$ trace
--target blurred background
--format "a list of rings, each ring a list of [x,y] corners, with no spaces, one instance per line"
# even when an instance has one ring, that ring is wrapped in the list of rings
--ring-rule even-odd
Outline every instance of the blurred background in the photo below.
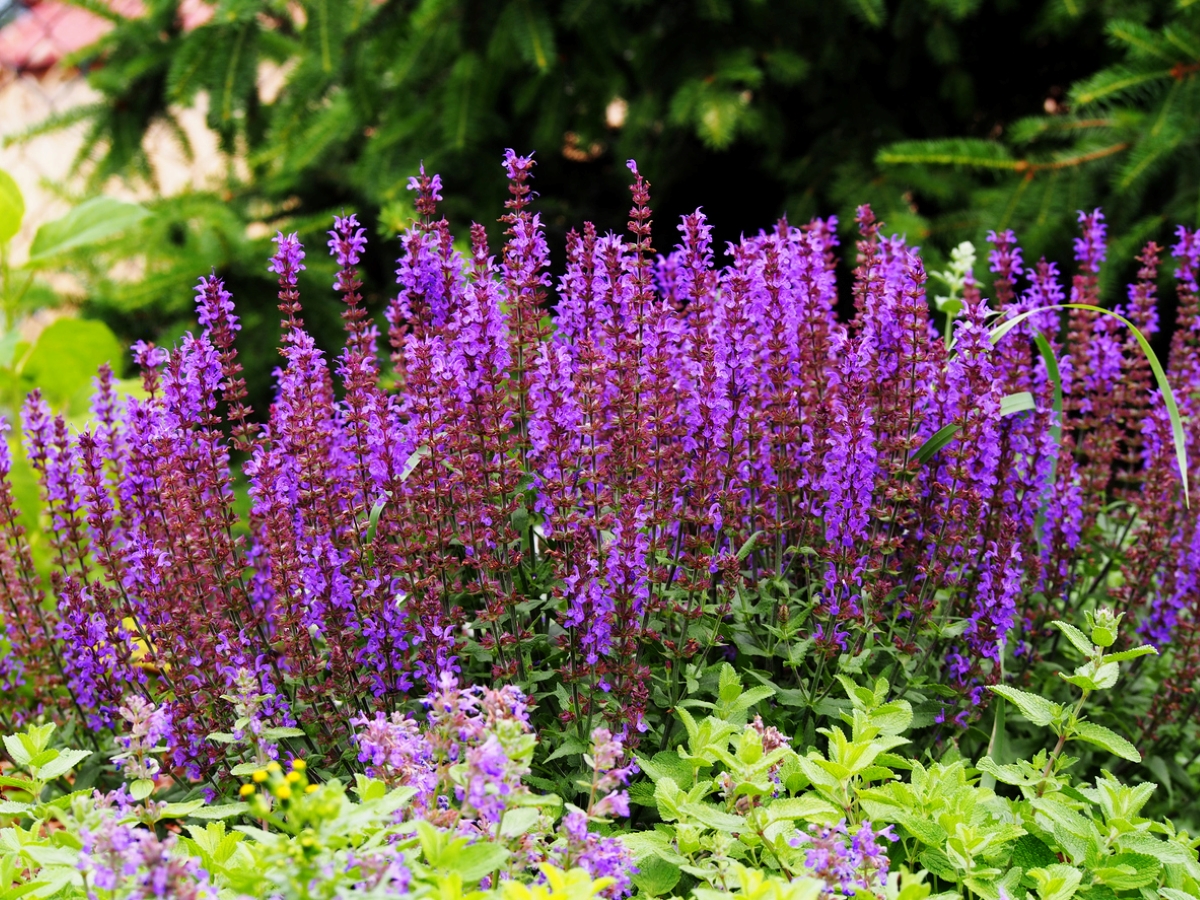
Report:
[[[93,363],[142,338],[169,344],[192,324],[192,284],[212,268],[226,278],[246,322],[241,344],[256,408],[266,409],[279,316],[265,262],[275,230],[296,231],[309,246],[305,316],[328,351],[338,348],[341,331],[323,244],[332,213],[356,210],[373,238],[367,265],[368,305],[379,313],[392,283],[398,233],[414,215],[406,182],[422,162],[446,181],[444,210],[461,236],[473,219],[488,225],[497,247],[506,188],[500,162],[505,147],[536,153],[538,202],[558,262],[567,230],[590,218],[602,229],[621,230],[628,206],[626,158],[635,158],[653,185],[657,249],[671,249],[679,216],[703,205],[722,244],[787,218],[838,215],[845,243],[852,243],[854,206],[869,201],[891,230],[905,233],[937,268],[961,240],[982,244],[988,229],[1013,228],[1032,262],[1041,254],[1069,263],[1076,210],[1103,206],[1114,239],[1104,291],[1116,303],[1143,241],[1167,243],[1176,222],[1195,226],[1200,212],[1200,3],[1187,0],[344,0],[0,0],[0,193],[0,240],[4,245],[0,408],[50,377],[55,402],[82,404]],[[82,361],[70,377],[59,371],[64,353]]]

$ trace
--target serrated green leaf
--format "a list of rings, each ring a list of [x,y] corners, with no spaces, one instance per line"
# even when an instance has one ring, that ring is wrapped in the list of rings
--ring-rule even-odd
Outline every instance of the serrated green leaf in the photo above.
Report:
[[[49,781],[67,774],[80,762],[92,755],[92,751],[69,749],[58,751],[56,757],[45,764],[38,767],[37,776],[44,781]]]
[[[32,754],[26,749],[19,735],[4,735],[3,739],[5,747],[11,758],[20,766],[26,766],[32,758]]]
[[[1085,741],[1098,746],[1119,757],[1134,762],[1141,762],[1141,755],[1129,741],[1115,732],[1099,724],[1085,720],[1076,723],[1072,738]]]
[[[1019,690],[1007,685],[992,685],[988,688],[994,693],[1012,702],[1030,722],[1037,725],[1046,726],[1050,725],[1059,713],[1059,707],[1051,701],[1039,695]]]
[[[1131,660],[1146,655],[1159,655],[1157,650],[1153,645],[1145,644],[1130,649],[1109,653],[1105,655],[1105,660],[1111,662],[1119,662]]]
[[[632,880],[639,890],[639,894],[652,897],[669,895],[678,882],[682,874],[679,866],[655,853],[638,858],[636,862],[637,871],[632,876]]]
[[[1073,625],[1061,620],[1054,620],[1050,624],[1059,629],[1077,649],[1082,654],[1086,657],[1092,656],[1097,650],[1089,638],[1079,629]]]
[[[746,689],[737,699],[732,706],[733,711],[742,711],[750,709],[760,702],[773,696],[775,692],[771,687],[761,685]]]
[[[1054,852],[1043,840],[1032,834],[1024,834],[1014,843],[1012,851],[1012,863],[1025,870],[1053,865],[1059,861],[1057,856]]]

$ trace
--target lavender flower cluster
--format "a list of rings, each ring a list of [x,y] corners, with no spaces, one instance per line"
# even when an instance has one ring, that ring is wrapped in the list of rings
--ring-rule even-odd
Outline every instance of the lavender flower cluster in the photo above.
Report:
[[[367,763],[367,773],[390,787],[410,787],[417,790],[405,814],[475,840],[497,840],[506,811],[528,807],[535,798],[525,783],[535,741],[529,721],[526,699],[519,689],[510,685],[498,689],[459,686],[452,675],[444,674],[436,691],[425,698],[426,725],[397,712],[353,719],[360,762]],[[563,816],[556,835],[551,817],[540,815],[539,827],[528,829],[518,840],[518,853],[528,871],[535,872],[546,862],[563,869],[582,868],[594,878],[611,878],[602,895],[615,900],[632,892],[633,857],[621,840],[592,832],[590,824],[629,815],[629,795],[621,788],[636,769],[635,763],[622,764],[626,754],[623,740],[601,726],[592,733],[591,763],[593,772],[588,808],[572,808]]]
[[[336,359],[327,359],[305,326],[297,283],[306,256],[295,235],[279,235],[270,268],[278,276],[282,337],[274,403],[261,422],[249,408],[234,341],[240,327],[230,294],[214,274],[197,287],[198,332],[170,351],[141,342],[133,348],[144,394],[121,398],[110,370],[100,371],[90,425],[77,435],[34,392],[22,412],[25,449],[40,481],[53,563],[48,586],[39,580],[9,485],[7,446],[0,447],[0,679],[76,709],[92,728],[111,727],[127,694],[169,711],[171,762],[194,775],[210,769],[223,754],[206,736],[231,727],[227,695],[256,697],[254,721],[331,732],[348,728],[340,703],[358,712],[360,727],[397,730],[392,747],[367,738],[370,764],[414,777],[429,763],[393,711],[411,691],[445,691],[468,663],[482,658],[495,682],[518,684],[548,669],[563,687],[560,718],[583,739],[599,721],[634,736],[647,726],[654,672],[676,671],[707,650],[698,621],[731,622],[753,634],[787,620],[812,644],[803,678],[825,673],[827,659],[875,640],[968,699],[946,713],[964,720],[983,700],[1008,641],[1029,654],[1050,620],[1082,590],[1101,517],[1123,516],[1139,539],[1119,563],[1124,576],[1111,599],[1159,642],[1198,626],[1200,534],[1182,501],[1169,424],[1135,339],[1095,312],[1072,308],[1061,336],[1058,312],[1036,313],[993,346],[990,323],[1064,301],[1068,292],[1054,263],[1027,265],[1012,233],[993,234],[991,299],[969,278],[950,347],[930,317],[920,254],[860,208],[851,320],[837,318],[836,220],[778,224],[728,247],[719,266],[703,212],[683,217],[675,250],[659,255],[652,244],[649,184],[634,165],[628,238],[585,227],[568,235],[565,272],[552,280],[542,219],[531,208],[533,159],[507,152],[506,242],[497,257],[477,224],[465,257],[437,211],[442,181],[423,172],[411,182],[419,218],[402,238],[397,294],[385,310],[394,391],[381,386],[380,334],[364,308],[357,269],[367,238],[354,216],[338,217],[330,235],[348,340]],[[1199,236],[1181,228],[1175,251],[1180,310],[1169,365],[1196,465],[1200,365]],[[1102,215],[1084,215],[1069,300],[1095,305],[1106,245]],[[1148,245],[1122,311],[1144,334],[1153,335],[1160,247]],[[463,747],[481,785],[510,783],[496,747]],[[772,581],[791,585],[745,621],[731,601]],[[234,456],[244,456],[251,511],[243,521],[236,511]],[[956,436],[928,461],[917,450],[949,425]],[[1059,384],[1030,341],[1043,333],[1057,362]],[[461,786],[483,819],[497,794]],[[1030,394],[1034,409],[1003,416],[1005,396]]]
[[[844,820],[833,827],[812,826],[808,832],[789,840],[790,845],[796,848],[806,848],[805,865],[807,872],[825,883],[825,895],[850,897],[862,892],[872,895],[880,895],[886,885],[889,862],[884,841],[895,842],[899,840],[891,825],[875,831],[869,820],[863,822],[851,831]]]

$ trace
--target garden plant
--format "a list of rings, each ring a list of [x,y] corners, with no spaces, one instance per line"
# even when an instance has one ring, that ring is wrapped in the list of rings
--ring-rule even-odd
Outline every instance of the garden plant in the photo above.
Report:
[[[69,419],[34,390],[14,423],[41,490],[41,520],[28,530],[10,484],[9,444],[0,445],[0,721],[10,762],[0,774],[0,893],[4,897],[335,897],[408,893],[446,898],[745,897],[1022,898],[1045,900],[1200,897],[1194,798],[1200,653],[1200,543],[1194,479],[1200,442],[1200,235],[1181,226],[1171,249],[1178,304],[1165,367],[1153,352],[1163,248],[1148,242],[1122,304],[1104,309],[1098,285],[1108,246],[1102,211],[1081,212],[1070,281],[1053,261],[1027,261],[1013,232],[992,233],[985,277],[972,245],[958,247],[945,271],[926,273],[920,252],[859,207],[848,320],[838,318],[838,222],[778,223],[717,251],[702,211],[682,217],[674,250],[654,246],[649,183],[632,161],[628,234],[570,231],[563,273],[553,276],[529,158],[508,150],[504,243],[495,253],[481,224],[461,246],[440,214],[441,178],[420,170],[382,335],[362,304],[366,228],[344,211],[328,232],[347,343],[329,359],[309,332],[297,282],[310,260],[295,234],[278,234],[273,258],[282,332],[273,403],[259,412],[248,407],[234,299],[215,272],[196,287],[197,328],[172,347],[132,346],[140,383],[123,386],[102,366],[89,413]]]

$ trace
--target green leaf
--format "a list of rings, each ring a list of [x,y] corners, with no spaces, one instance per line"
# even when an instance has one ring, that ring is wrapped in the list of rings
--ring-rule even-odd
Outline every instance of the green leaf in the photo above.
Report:
[[[1002,397],[1000,403],[1000,416],[1008,416],[1020,412],[1034,410],[1036,406],[1032,393],[1028,391],[1021,391]]]
[[[829,802],[813,795],[808,795],[801,797],[780,799],[772,802],[767,806],[767,813],[770,821],[809,819],[821,822],[827,822],[832,815],[835,820],[838,816],[838,810]]]
[[[204,807],[189,813],[189,818],[204,820],[215,820],[224,819],[243,814],[249,810],[248,804],[241,802],[235,802]]]
[[[160,811],[161,817],[178,818],[182,818],[193,816],[198,811],[206,807],[203,799],[191,800],[193,801],[168,803],[164,805]]]
[[[49,781],[68,773],[81,761],[92,755],[92,751],[69,749],[58,751],[56,758],[38,768],[37,777],[45,781]]]
[[[477,843],[462,848],[456,856],[452,869],[462,877],[465,882],[475,882],[499,868],[509,857],[509,851],[500,845],[489,843]]]
[[[1044,841],[1032,834],[1024,834],[1014,843],[1012,851],[1012,863],[1025,870],[1053,865],[1059,862],[1057,855]]]
[[[61,218],[44,224],[38,229],[30,249],[29,263],[39,263],[72,250],[97,243],[121,234],[140,222],[149,215],[148,211],[138,204],[103,196],[84,201]]]
[[[1096,648],[1088,637],[1078,628],[1062,620],[1054,620],[1050,624],[1058,628],[1076,648],[1082,654],[1086,657],[1090,657],[1096,652]]]
[[[761,685],[746,689],[736,700],[732,706],[732,711],[742,711],[750,709],[762,701],[767,699],[773,696],[775,692],[771,687]]]
[[[502,816],[500,832],[501,836],[507,838],[516,838],[525,834],[538,823],[540,816],[539,809],[532,807],[507,810]]]
[[[273,740],[285,738],[293,738],[302,737],[306,734],[302,729],[294,727],[280,726],[265,728],[263,731],[264,736]]]
[[[103,322],[71,318],[61,318],[52,323],[41,335],[24,363],[22,375],[41,389],[48,403],[54,406],[64,406],[82,389],[86,389],[95,377],[100,366],[106,362],[119,373],[125,352],[110,329]]]
[[[637,872],[631,877],[640,894],[653,897],[669,895],[681,877],[681,871],[679,867],[656,854],[652,854],[637,859]]]
[[[947,445],[956,435],[959,429],[958,425],[951,424],[944,426],[923,443],[921,447],[915,453],[914,457],[919,464],[924,465],[941,449]]]
[[[1116,891],[1136,890],[1156,882],[1163,865],[1158,860],[1149,855],[1125,852],[1113,855],[1103,860],[1103,865],[1096,867],[1093,871],[1093,877]]]
[[[17,183],[6,171],[0,168],[0,244],[4,244],[11,240],[19,231],[25,211],[24,199]]]
[[[1026,718],[1035,725],[1046,726],[1051,724],[1059,713],[1059,707],[1051,701],[1041,696],[1016,689],[1006,685],[992,685],[988,688],[994,693],[1014,703]]]
[[[4,744],[11,758],[20,766],[26,766],[32,758],[32,754],[27,750],[19,735],[5,735],[3,738]]]
[[[0,815],[9,816],[14,816],[21,815],[33,808],[33,804],[15,801],[0,800]]]
[[[745,831],[747,826],[744,817],[726,812],[709,803],[691,802],[686,802],[679,805],[680,811],[686,816],[715,830],[729,833]]]
[[[153,781],[149,779],[138,779],[131,783],[129,787],[129,793],[135,801],[142,801],[154,791],[155,786]]]
[[[1116,756],[1134,762],[1141,762],[1141,755],[1129,741],[1115,732],[1099,724],[1085,720],[1076,723],[1072,737],[1099,746]]]
[[[1104,658],[1109,662],[1119,662],[1126,661],[1150,654],[1159,655],[1157,650],[1153,645],[1145,644],[1137,647],[1113,653],[1106,654]]]

